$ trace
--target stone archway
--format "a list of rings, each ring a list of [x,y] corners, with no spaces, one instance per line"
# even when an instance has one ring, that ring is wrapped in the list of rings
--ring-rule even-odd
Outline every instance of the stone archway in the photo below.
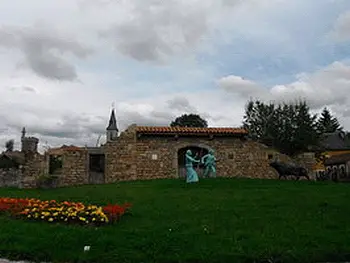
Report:
[[[193,154],[199,156],[195,159],[201,159],[201,157],[208,153],[211,148],[205,145],[188,145],[183,147],[179,147],[176,151],[175,163],[176,167],[176,171],[177,176],[181,178],[185,178],[186,174],[185,171],[185,157],[186,151],[190,149],[191,150]],[[203,165],[201,164],[197,164],[199,165],[194,165],[194,167],[197,172],[199,177],[201,177],[203,173]]]

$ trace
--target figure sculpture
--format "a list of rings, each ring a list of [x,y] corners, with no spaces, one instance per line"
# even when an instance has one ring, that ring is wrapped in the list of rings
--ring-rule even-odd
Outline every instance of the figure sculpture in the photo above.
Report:
[[[199,181],[198,175],[194,168],[193,167],[193,163],[198,163],[201,161],[196,159],[192,157],[192,153],[191,150],[187,150],[186,153],[186,158],[185,162],[186,170],[186,182],[189,183],[194,183]]]
[[[203,156],[201,160],[201,161],[204,165],[205,168],[204,173],[204,177],[209,177],[209,174],[211,174],[210,178],[211,177],[216,177],[216,159],[214,155],[214,151],[213,150],[209,150],[209,153]]]

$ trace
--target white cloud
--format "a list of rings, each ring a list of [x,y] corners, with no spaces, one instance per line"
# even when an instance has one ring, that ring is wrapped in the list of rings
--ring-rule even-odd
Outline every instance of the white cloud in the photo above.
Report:
[[[333,28],[330,34],[330,38],[331,36],[334,40],[342,42],[342,41],[346,41],[350,40],[350,11],[349,11],[342,13],[337,19],[334,24]]]
[[[244,98],[248,98],[252,96],[257,96],[259,97],[263,95],[263,89],[258,84],[253,81],[247,79],[241,78],[243,77],[233,75],[229,75],[220,79],[217,84],[222,88],[231,93],[233,93]]]
[[[223,77],[218,81],[219,87],[225,90],[230,94],[238,94],[243,98],[247,99],[252,98],[256,99],[261,99],[265,101],[286,102],[294,102],[298,100],[306,100],[310,106],[312,110],[317,111],[326,106],[330,108],[343,120],[343,124],[346,128],[350,129],[350,118],[347,118],[350,111],[350,98],[349,94],[350,76],[350,66],[341,62],[335,62],[327,66],[312,73],[303,73],[296,76],[296,81],[289,83],[277,85],[269,88],[263,87],[252,81],[234,75]]]

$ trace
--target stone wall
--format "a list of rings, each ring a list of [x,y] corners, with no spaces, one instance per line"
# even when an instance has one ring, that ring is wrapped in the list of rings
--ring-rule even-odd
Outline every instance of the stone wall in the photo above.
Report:
[[[166,137],[140,137],[137,142],[137,179],[146,179],[167,178],[171,177],[178,178],[178,151],[183,148],[193,146],[209,149],[213,149],[218,160],[217,165],[217,175],[221,177],[236,177],[259,178],[276,178],[276,174],[269,166],[265,146],[251,141],[243,140],[236,138],[216,138],[211,140],[208,138],[191,138],[181,137],[177,139]]]
[[[25,164],[21,165],[19,169],[0,169],[0,187],[7,187],[28,188],[35,188],[37,184],[37,180],[39,176],[43,174],[45,167],[45,156],[38,153],[26,153],[25,156]]]
[[[23,177],[21,169],[0,169],[0,187],[14,187],[18,188],[21,187],[22,183],[22,179]]]
[[[63,154],[62,165],[62,174],[59,175],[59,186],[64,186],[88,184],[88,172],[87,151],[82,148],[81,149],[65,150]]]
[[[126,131],[122,132],[118,138],[114,141],[107,142],[104,146],[105,148],[105,173],[106,183],[112,183],[117,181],[132,180],[137,179],[136,172],[137,162],[137,158],[135,129],[135,125],[129,127]]]
[[[44,174],[45,166],[45,156],[38,153],[30,153],[26,154],[25,159],[26,161],[24,166],[23,164],[23,177],[22,181],[21,188],[35,188],[36,186],[37,180],[40,176]]]
[[[144,135],[137,137],[132,127],[113,142],[110,142],[105,145],[106,161],[106,178],[107,182],[113,182],[123,180],[170,178],[178,178],[178,151],[183,148],[193,146],[209,149],[213,149],[218,160],[217,165],[217,175],[221,177],[237,177],[260,178],[277,178],[277,174],[273,169],[269,167],[266,148],[264,145],[255,142],[234,137],[216,137],[210,140],[207,136],[197,137],[181,137],[177,138],[166,136],[148,136]]]

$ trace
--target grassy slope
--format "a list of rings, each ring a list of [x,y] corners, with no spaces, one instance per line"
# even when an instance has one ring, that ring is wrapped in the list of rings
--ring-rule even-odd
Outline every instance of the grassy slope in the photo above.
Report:
[[[117,185],[89,186],[41,191],[37,190],[0,189],[0,196],[29,197],[48,199],[79,201],[96,204],[119,203],[126,201],[133,203],[133,215],[125,217],[119,224],[96,229],[72,226],[54,225],[48,223],[28,222],[0,217],[0,256],[26,258],[39,260],[113,262],[241,262],[272,258],[295,262],[324,261],[328,259],[349,259],[350,251],[350,184],[329,184],[325,183],[238,179],[206,179],[195,185],[188,185],[178,180],[163,180],[142,182],[122,183]],[[82,253],[85,245],[91,245],[91,252]]]

